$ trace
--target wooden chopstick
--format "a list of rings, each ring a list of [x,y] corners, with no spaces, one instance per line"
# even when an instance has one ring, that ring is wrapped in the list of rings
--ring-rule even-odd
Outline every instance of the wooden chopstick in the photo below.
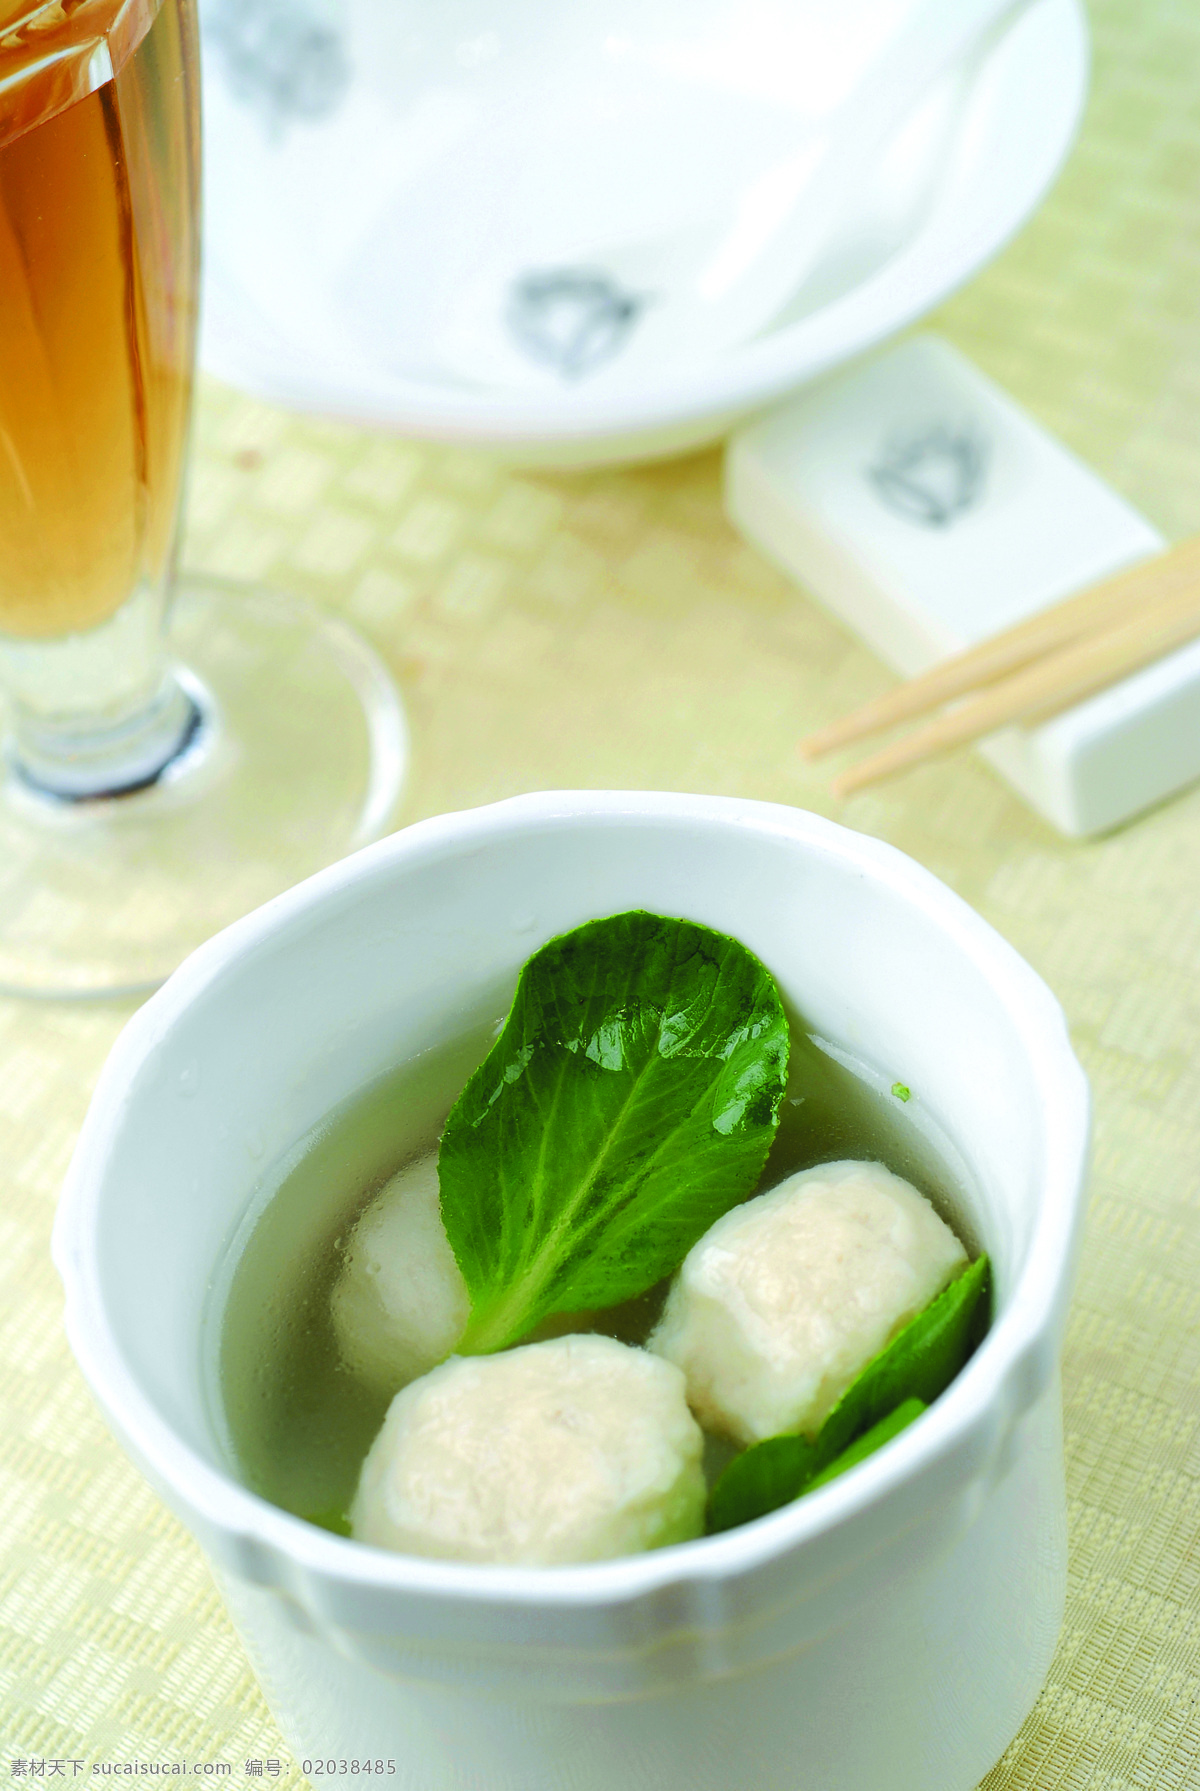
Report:
[[[799,746],[804,757],[815,758],[851,742],[926,713],[948,701],[996,681],[1078,639],[1100,632],[1126,617],[1135,605],[1153,603],[1200,585],[1200,540],[1199,536],[1096,584],[943,663],[808,736]]]
[[[1110,629],[1080,638],[971,698],[835,778],[832,787],[837,795],[846,795],[1012,723],[1040,721],[1163,656],[1200,634],[1200,584],[1160,594],[1131,618]]]

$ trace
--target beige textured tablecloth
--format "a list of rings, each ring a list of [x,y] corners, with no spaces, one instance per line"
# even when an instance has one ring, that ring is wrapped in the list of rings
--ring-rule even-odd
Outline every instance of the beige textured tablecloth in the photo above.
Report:
[[[190,563],[302,593],[352,619],[391,665],[409,706],[416,748],[400,821],[543,786],[649,787],[734,793],[809,806],[898,844],[959,890],[1029,958],[1063,1000],[1096,1094],[1097,1150],[1092,1203],[1064,1365],[1072,1562],[1067,1624],[1046,1691],[986,1791],[1182,1791],[1200,1780],[1200,789],[1098,843],[1064,844],[973,759],[958,757],[839,807],[794,750],[797,734],[887,686],[881,667],[730,532],[721,515],[716,453],[650,469],[567,477],[508,473],[475,456],[291,418],[211,386],[201,392],[187,545]],[[66,1353],[47,1242],[57,1191],[93,1083],[125,1009],[0,1005],[0,1775],[55,1776],[52,1765],[162,1758],[231,1763],[234,1784],[296,1778],[196,1550],[111,1442]],[[1200,529],[1200,7],[1195,0],[1095,0],[1096,84],[1081,143],[1043,213],[933,322],[1175,537]]]

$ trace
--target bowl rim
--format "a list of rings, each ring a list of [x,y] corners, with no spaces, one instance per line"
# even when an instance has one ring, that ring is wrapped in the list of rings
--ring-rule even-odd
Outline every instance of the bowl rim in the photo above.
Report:
[[[996,255],[1028,219],[1058,176],[1077,134],[1087,96],[1091,45],[1084,0],[1034,0],[1012,24],[1015,34],[1033,17],[1048,20],[1061,41],[1061,62],[1054,72],[1055,114],[1036,118],[987,180],[951,181],[936,194],[908,241],[861,282],[811,314],[714,358],[700,371],[612,391],[524,394],[503,389],[460,392],[396,374],[379,381],[349,367],[315,378],[300,341],[267,366],[259,352],[279,335],[212,244],[207,249],[201,363],[216,378],[282,406],[356,423],[494,447],[563,448],[692,426],[713,418],[714,426],[768,404],[894,335],[944,300]],[[991,55],[999,57],[1010,47],[1006,36]]]
[[[803,810],[749,799],[664,792],[545,791],[421,820],[325,869],[229,926],[197,949],[126,1024],[102,1070],[63,1186],[51,1250],[66,1292],[65,1327],[73,1352],[114,1429],[159,1489],[168,1488],[208,1541],[222,1536],[253,1579],[295,1588],[297,1570],[344,1589],[402,1593],[454,1603],[526,1608],[610,1606],[744,1576],[855,1522],[913,1482],[959,1490],[987,1473],[1013,1427],[1051,1377],[1077,1246],[1089,1144],[1089,1094],[1060,1005],[1039,976],[987,922],[935,876],[893,846]],[[142,1390],[109,1323],[97,1264],[105,1161],[126,1117],[132,1083],[145,1061],[193,1002],[274,938],[365,880],[388,879],[407,866],[453,855],[497,835],[612,824],[709,826],[780,836],[870,877],[935,919],[988,979],[1029,1055],[1044,1114],[1044,1188],[1025,1267],[978,1352],[938,1401],[887,1449],[806,1498],[743,1527],[641,1555],[573,1566],[513,1567],[446,1562],[398,1555],[332,1535],[270,1504],[203,1458],[181,1439]]]

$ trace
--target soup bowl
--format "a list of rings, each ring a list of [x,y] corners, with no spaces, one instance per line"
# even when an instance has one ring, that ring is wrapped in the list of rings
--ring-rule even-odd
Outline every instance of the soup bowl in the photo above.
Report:
[[[970,1791],[1011,1739],[1044,1681],[1061,1621],[1066,1569],[1058,1360],[1085,1178],[1089,1103],[1059,1007],[1031,968],[959,898],[896,850],[793,808],[672,794],[547,793],[421,822],[327,870],[239,922],[198,950],[126,1026],[102,1075],[69,1172],[54,1239],[71,1343],[118,1439],[205,1550],[286,1742],[309,1776],[387,1777],[411,1791],[956,1791]],[[934,1127],[959,1169],[965,1225],[994,1261],[992,1328],[962,1373],[914,1426],[867,1462],[798,1502],[739,1530],[635,1557],[553,1569],[478,1566],[393,1555],[339,1538],[271,1506],[240,1483],[220,1408],[214,1289],[286,1156],[315,1125],[386,1071],[502,1009],[521,964],[543,941],[587,919],[637,907],[686,917],[735,935],[764,960],[802,1020],[884,1087],[904,1081],[914,1124]]]

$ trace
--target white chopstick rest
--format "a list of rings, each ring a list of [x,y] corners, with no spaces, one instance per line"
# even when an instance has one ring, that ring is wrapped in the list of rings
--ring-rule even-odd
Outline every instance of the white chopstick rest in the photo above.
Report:
[[[1165,541],[1142,516],[947,344],[930,335],[908,340],[750,424],[732,438],[726,460],[726,504],[733,524],[899,672],[912,676],[1163,550]],[[1035,728],[1007,727],[978,748],[1029,804],[1070,837],[1109,829],[1200,776],[1200,640],[1194,640]],[[833,705],[826,713],[796,714],[797,740],[839,718]]]

